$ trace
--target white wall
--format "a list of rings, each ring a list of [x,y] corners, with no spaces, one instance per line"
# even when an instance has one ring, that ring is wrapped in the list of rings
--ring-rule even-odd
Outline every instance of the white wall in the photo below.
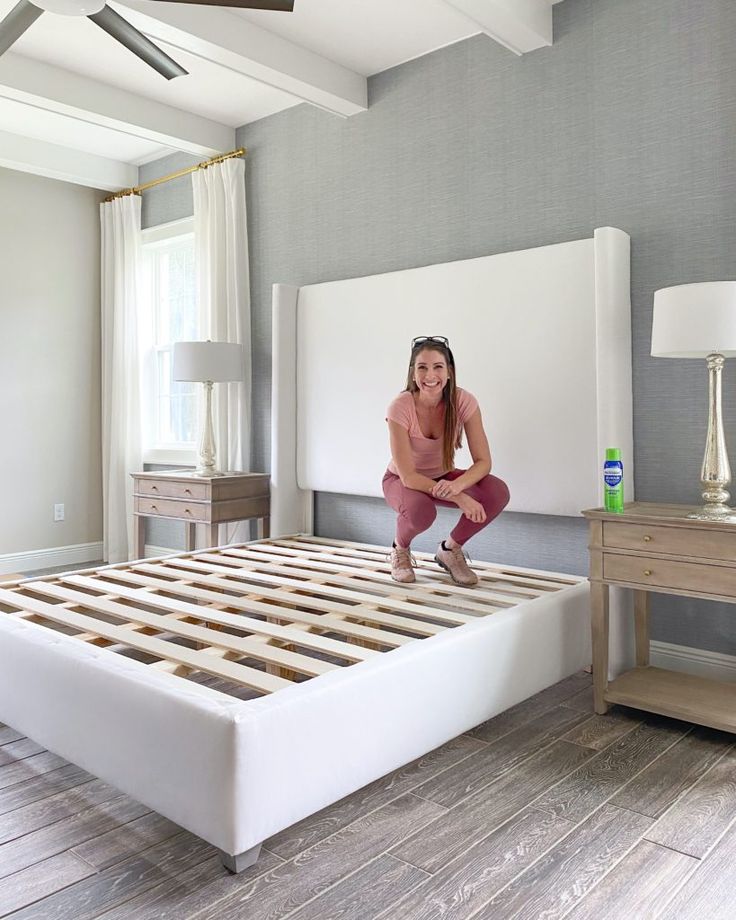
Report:
[[[99,202],[102,192],[0,168],[0,456],[0,555],[101,541],[100,356]],[[65,503],[65,522],[53,523],[53,504]]]

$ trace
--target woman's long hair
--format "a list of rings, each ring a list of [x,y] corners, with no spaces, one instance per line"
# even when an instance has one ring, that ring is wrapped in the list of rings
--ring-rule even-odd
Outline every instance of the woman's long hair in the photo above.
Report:
[[[457,393],[454,358],[448,344],[430,338],[416,343],[412,348],[407,376],[406,391],[413,393],[418,392],[418,387],[414,380],[414,370],[417,357],[424,350],[436,351],[442,354],[445,359],[448,370],[448,380],[443,389],[442,397],[445,407],[445,413],[442,443],[442,455],[444,467],[448,470],[454,469],[454,452],[462,446],[462,429],[458,424]]]

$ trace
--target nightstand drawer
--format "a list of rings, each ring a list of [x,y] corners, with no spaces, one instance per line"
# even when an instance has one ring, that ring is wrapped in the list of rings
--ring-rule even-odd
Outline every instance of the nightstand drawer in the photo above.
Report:
[[[653,588],[657,587],[696,593],[736,597],[736,569],[723,566],[665,560],[655,557],[619,555],[604,552],[603,561],[603,576],[606,581],[630,583]]]
[[[603,525],[603,541],[604,547],[674,555],[719,559],[726,561],[736,561],[736,532],[711,531],[703,529],[691,529],[605,521]]]
[[[202,503],[162,499],[136,496],[135,509],[137,513],[146,515],[170,517],[184,520],[199,521],[209,521],[208,513],[210,506]]]
[[[165,498],[204,500],[208,499],[208,484],[201,482],[187,482],[162,479],[142,479],[136,479],[136,489],[139,494]]]

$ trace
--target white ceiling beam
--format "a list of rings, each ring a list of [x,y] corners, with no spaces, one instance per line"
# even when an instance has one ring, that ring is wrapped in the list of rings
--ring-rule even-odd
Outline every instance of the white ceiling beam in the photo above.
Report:
[[[153,3],[148,0],[123,0],[114,4],[125,18],[151,38],[213,62],[290,94],[330,112],[346,117],[367,110],[367,78],[225,10],[212,7],[200,8],[187,4]]]
[[[0,166],[17,171],[26,172],[97,189],[113,191],[134,186],[138,181],[138,168],[132,165],[35,139],[0,131]]]
[[[552,21],[552,0],[444,0],[450,5],[478,24],[482,31],[501,44],[518,55],[543,47],[552,45],[553,40]]]
[[[73,117],[90,124],[99,125],[198,156],[209,157],[235,148],[235,129],[210,120],[102,83],[43,62],[6,51],[0,58],[0,96]]]

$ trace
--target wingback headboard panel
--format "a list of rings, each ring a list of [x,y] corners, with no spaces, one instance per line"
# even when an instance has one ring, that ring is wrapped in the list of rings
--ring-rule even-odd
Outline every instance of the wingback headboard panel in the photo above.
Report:
[[[494,459],[494,470],[510,484],[512,511],[576,516],[581,509],[601,503],[601,467],[605,446],[621,446],[626,461],[627,497],[632,498],[632,442],[629,237],[619,229],[602,228],[589,239],[372,276],[300,287],[274,286],[273,495],[274,533],[308,529],[312,490],[381,496],[381,478],[389,458],[385,407],[404,388],[410,339],[418,335],[445,334],[450,340],[457,363],[458,383],[478,396]],[[465,452],[456,459],[459,466],[470,462]]]

